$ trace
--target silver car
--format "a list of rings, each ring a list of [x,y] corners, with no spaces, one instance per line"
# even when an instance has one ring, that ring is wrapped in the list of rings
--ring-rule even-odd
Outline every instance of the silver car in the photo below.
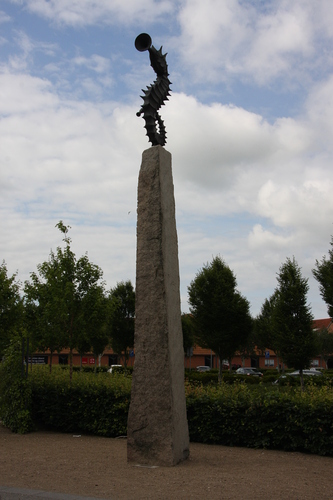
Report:
[[[196,369],[196,371],[200,372],[204,372],[209,371],[212,369],[208,366],[197,366]]]
[[[303,375],[308,376],[322,376],[323,374],[321,372],[314,369],[304,369],[303,371]],[[290,376],[299,376],[300,374],[300,370],[297,370],[288,374]]]
[[[256,369],[257,368],[252,368],[248,367],[250,368],[238,368],[235,373],[239,375],[260,376],[259,377],[263,376],[263,373]]]

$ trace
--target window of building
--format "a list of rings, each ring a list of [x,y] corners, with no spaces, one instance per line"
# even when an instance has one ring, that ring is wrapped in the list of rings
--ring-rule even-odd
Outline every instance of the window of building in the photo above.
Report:
[[[59,365],[68,365],[68,355],[66,354],[64,355],[59,355]]]
[[[274,367],[274,359],[265,359],[265,366],[270,367]]]
[[[119,364],[118,361],[118,355],[116,354],[111,354],[113,355],[109,355],[109,366]]]

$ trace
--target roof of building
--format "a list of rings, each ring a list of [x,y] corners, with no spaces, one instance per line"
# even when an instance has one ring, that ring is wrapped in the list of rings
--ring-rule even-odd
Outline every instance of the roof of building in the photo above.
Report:
[[[328,331],[333,332],[333,328],[332,319],[330,318],[326,318],[324,319],[317,319],[313,321],[313,329],[316,330],[320,330],[324,328],[328,329]]]

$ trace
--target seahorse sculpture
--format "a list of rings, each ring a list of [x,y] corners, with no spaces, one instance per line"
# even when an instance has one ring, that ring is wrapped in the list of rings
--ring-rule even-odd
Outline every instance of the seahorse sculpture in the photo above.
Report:
[[[164,146],[166,143],[166,132],[163,120],[158,112],[160,108],[168,98],[170,94],[170,85],[168,69],[166,61],[166,54],[162,54],[162,46],[158,51],[152,44],[151,38],[147,33],[142,33],[135,39],[135,47],[140,52],[148,50],[149,52],[151,65],[158,77],[153,84],[147,87],[147,90],[142,89],[144,95],[141,97],[144,101],[139,112],[137,114],[138,117],[142,114],[145,121],[145,126],[149,140],[153,146],[158,145]]]

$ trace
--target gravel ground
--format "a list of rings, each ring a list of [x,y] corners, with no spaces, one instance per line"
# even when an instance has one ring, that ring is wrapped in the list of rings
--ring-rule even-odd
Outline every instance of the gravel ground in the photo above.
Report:
[[[17,435],[0,425],[0,486],[24,488],[115,500],[130,499],[247,499],[267,498],[274,499],[324,500],[333,499],[333,458],[297,453],[287,453],[261,449],[257,450],[191,443],[189,459],[175,467],[148,468],[127,463],[126,439],[116,439],[58,433],[44,430],[24,435]]]

